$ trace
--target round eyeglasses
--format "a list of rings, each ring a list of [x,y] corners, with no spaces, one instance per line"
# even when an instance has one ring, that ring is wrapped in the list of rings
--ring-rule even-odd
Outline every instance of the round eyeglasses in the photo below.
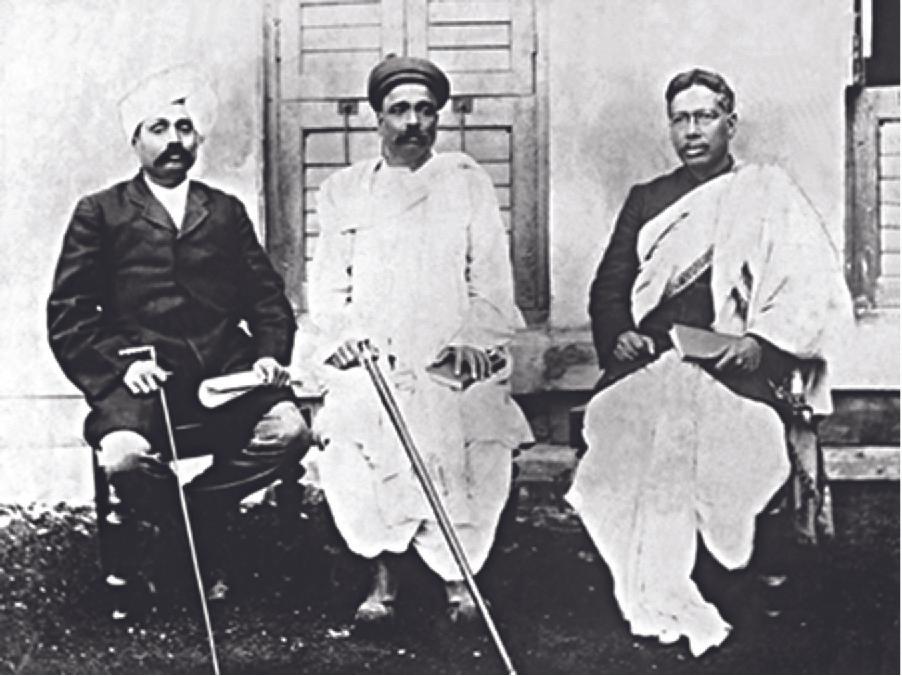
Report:
[[[705,127],[711,125],[721,117],[721,113],[714,109],[701,109],[693,111],[683,111],[675,113],[670,116],[670,125],[675,128],[684,129],[690,127],[690,122],[694,122],[697,127]]]

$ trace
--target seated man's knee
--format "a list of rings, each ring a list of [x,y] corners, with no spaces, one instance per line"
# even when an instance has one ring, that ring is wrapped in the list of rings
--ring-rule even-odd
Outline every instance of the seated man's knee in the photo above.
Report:
[[[100,440],[97,455],[98,463],[103,469],[108,477],[133,470],[137,467],[141,459],[147,457],[151,452],[151,446],[148,440],[138,433],[130,430],[117,430],[104,435]]]
[[[257,424],[249,445],[252,450],[267,452],[284,452],[290,449],[299,449],[304,452],[310,444],[311,433],[299,409],[293,402],[283,401],[274,405]]]

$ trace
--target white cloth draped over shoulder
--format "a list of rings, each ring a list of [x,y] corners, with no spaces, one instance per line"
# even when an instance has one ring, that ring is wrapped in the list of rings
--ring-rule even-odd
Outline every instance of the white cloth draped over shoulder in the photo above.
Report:
[[[640,230],[637,247],[641,268],[633,290],[632,303],[634,317],[637,323],[660,302],[669,284],[706,251],[713,248],[711,285],[715,314],[714,331],[737,335],[752,333],[800,359],[811,360],[811,371],[806,375],[807,399],[817,413],[829,414],[832,406],[825,378],[826,355],[832,352],[831,338],[852,315],[837,252],[809,201],[785,172],[775,166],[737,164],[732,171],[703,184],[661,213]]]
[[[695,656],[722,642],[731,630],[716,608],[702,597],[691,577],[699,532],[710,552],[727,568],[743,567],[751,557],[755,518],[789,474],[782,422],[767,405],[738,397],[697,365],[681,361],[672,349],[656,361],[597,394],[589,404],[583,427],[588,450],[577,471],[567,500],[578,510],[593,540],[612,571],[617,601],[633,632],[669,642],[686,635]],[[831,411],[826,372],[830,349],[829,332],[852,316],[839,262],[817,214],[785,173],[774,167],[737,165],[733,170],[698,187],[640,229],[637,248],[641,268],[633,288],[632,307],[636,323],[690,277],[710,265],[716,331],[738,335],[751,332],[801,359],[812,360],[806,380],[808,400],[819,414]]]
[[[309,277],[310,316],[318,332],[316,360],[320,364],[347,338],[368,338],[380,352],[382,369],[394,384],[396,398],[472,562],[478,570],[488,554],[510,484],[512,449],[532,441],[529,426],[506,386],[511,364],[494,378],[457,393],[433,381],[424,370],[446,345],[505,346],[524,323],[515,303],[508,245],[490,178],[472,159],[462,153],[434,154],[418,171],[389,167],[378,159],[358,163],[331,176],[322,186],[318,202],[320,233]],[[326,366],[319,372],[329,391],[313,426],[330,442],[325,452],[308,454],[306,463],[324,490],[338,528],[352,550],[365,557],[406,550],[412,542],[429,566],[445,579],[460,579],[399,441],[366,373],[358,367],[343,371]]]

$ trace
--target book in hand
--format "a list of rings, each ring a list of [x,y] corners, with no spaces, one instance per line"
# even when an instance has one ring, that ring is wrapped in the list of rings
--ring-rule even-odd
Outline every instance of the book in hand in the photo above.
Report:
[[[702,367],[724,385],[740,396],[770,404],[779,410],[785,407],[785,403],[778,400],[778,390],[791,371],[784,360],[774,358],[774,350],[766,348],[760,365],[754,372],[749,372],[730,370],[714,370],[714,363],[732,343],[740,337],[679,324],[675,324],[669,334],[678,355],[685,361],[699,362]]]
[[[716,359],[720,357],[726,349],[736,341],[737,337],[708,330],[675,323],[669,333],[672,342],[677,353],[683,360],[704,361]]]
[[[455,374],[454,370],[454,353],[449,353],[442,361],[428,366],[425,371],[437,382],[450,388],[455,391],[462,391],[466,389],[477,381],[466,363],[461,363],[461,373]],[[507,362],[505,355],[501,350],[491,349],[486,351],[489,361],[489,377],[499,372],[506,366]]]
[[[202,381],[198,389],[198,399],[205,408],[215,408],[262,385],[259,376],[251,370],[208,378]],[[306,398],[317,398],[322,396],[324,389],[312,376],[291,369],[289,383],[294,391],[296,396]]]

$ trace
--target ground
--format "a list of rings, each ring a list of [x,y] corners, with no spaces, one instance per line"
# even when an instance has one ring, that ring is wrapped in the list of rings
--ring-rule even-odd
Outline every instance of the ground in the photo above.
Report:
[[[735,626],[726,644],[699,659],[692,658],[684,641],[668,647],[630,636],[613,600],[610,577],[578,523],[564,508],[559,491],[542,485],[521,487],[516,518],[500,533],[496,548],[479,580],[516,668],[523,673],[899,673],[899,486],[896,482],[839,484],[833,487],[838,536],[834,544],[795,560],[795,573],[783,598],[785,610],[776,620],[765,616],[761,589],[752,572],[727,573],[703,555],[695,572],[703,591]],[[236,544],[231,601],[214,609],[212,617],[222,673],[503,673],[497,653],[479,627],[462,632],[442,619],[442,586],[411,557],[402,562],[408,572],[395,629],[384,636],[363,636],[349,623],[365,586],[366,563],[347,553],[330,524],[325,506],[313,499],[280,537],[276,510],[264,503],[236,515],[230,530]],[[100,581],[93,511],[61,505],[54,508],[0,506],[0,673],[210,673],[209,654],[200,613],[189,584],[159,591],[157,609],[140,622],[117,624],[106,618],[109,598]]]

